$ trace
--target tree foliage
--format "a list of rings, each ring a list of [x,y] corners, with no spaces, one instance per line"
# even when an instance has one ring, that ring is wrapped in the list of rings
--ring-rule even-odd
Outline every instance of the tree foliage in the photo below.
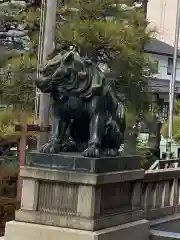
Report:
[[[176,114],[173,118],[173,138],[176,142],[180,142],[180,101],[178,100],[176,100],[175,105]],[[164,138],[168,138],[168,121],[165,121],[163,124],[161,131],[162,134]]]
[[[27,9],[27,4],[23,5],[14,3],[8,3],[1,5],[0,16],[0,22],[1,28],[5,28],[1,34],[1,43],[4,47],[3,55],[0,58],[0,68],[2,73],[0,77],[0,82],[1,102],[8,105],[12,105],[16,108],[20,109],[25,108],[33,108],[34,104],[35,92],[35,86],[33,82],[34,74],[36,71],[37,63],[37,59],[38,39],[39,29],[40,9],[30,5]]]
[[[1,101],[5,104],[9,105],[13,105],[14,108],[23,109],[23,108],[30,109],[33,107],[35,98],[35,91],[34,80],[36,68],[36,59],[28,54],[22,54],[21,56],[17,56],[12,58],[13,59],[8,59],[8,63],[4,73],[4,77],[1,82],[1,94],[2,98]]]
[[[63,5],[59,4],[58,10],[64,20],[57,27],[57,40],[62,46],[62,43],[76,45],[82,54],[87,56],[98,63],[106,64],[110,70],[116,75],[115,85],[118,90],[126,95],[131,104],[140,107],[140,103],[147,100],[147,72],[150,76],[152,68],[152,65],[148,56],[144,52],[144,45],[148,43],[151,39],[153,31],[148,28],[148,24],[144,16],[144,13],[141,8],[135,7],[134,1],[112,0],[90,0],[86,1],[80,0],[74,0],[64,7]]]
[[[112,83],[117,88],[120,93],[125,93],[132,106],[139,107],[141,103],[147,100],[147,88],[146,73],[151,73],[152,67],[148,56],[143,52],[143,46],[151,40],[152,31],[147,28],[148,24],[144,17],[144,14],[141,8],[135,6],[133,0],[94,0],[82,1],[84,0],[63,1],[59,0],[57,14],[56,45],[62,47],[73,44],[80,50],[81,54],[89,57],[98,63],[106,65],[113,74]],[[13,47],[8,47],[22,50],[14,53],[8,51],[0,60],[0,68],[3,68],[3,77],[0,77],[0,82],[1,100],[9,104],[14,104],[19,108],[28,106],[33,107],[33,99],[35,96],[35,88],[32,82],[33,77],[37,64],[38,38],[40,23],[40,1],[26,1],[25,5],[19,5],[10,3],[4,5],[0,4],[0,25],[11,31],[13,24],[18,30],[13,39]],[[16,34],[25,34],[23,43],[18,41],[19,38]],[[30,40],[28,44],[27,40],[27,36]]]

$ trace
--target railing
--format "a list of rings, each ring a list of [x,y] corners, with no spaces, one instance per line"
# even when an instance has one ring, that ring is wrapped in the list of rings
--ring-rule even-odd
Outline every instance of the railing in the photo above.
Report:
[[[145,176],[142,182],[141,203],[141,205],[144,211],[144,218],[148,219],[161,218],[161,217],[177,213],[180,213],[180,193],[179,195],[180,189],[180,168],[171,168],[167,169],[151,170],[146,171]]]
[[[155,170],[159,169],[159,161],[161,160],[156,160],[151,166],[149,169],[150,170]]]
[[[180,166],[180,159],[178,158],[173,158],[175,159],[161,160],[156,160],[149,169],[150,170],[164,169],[171,168],[179,168]]]

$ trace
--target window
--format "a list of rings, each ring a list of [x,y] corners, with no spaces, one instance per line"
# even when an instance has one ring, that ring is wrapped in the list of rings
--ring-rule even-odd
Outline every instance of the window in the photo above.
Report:
[[[173,63],[173,58],[168,58],[168,62],[167,71],[167,75],[172,75]]]
[[[154,72],[156,75],[159,71],[159,61],[155,60],[154,63]]]

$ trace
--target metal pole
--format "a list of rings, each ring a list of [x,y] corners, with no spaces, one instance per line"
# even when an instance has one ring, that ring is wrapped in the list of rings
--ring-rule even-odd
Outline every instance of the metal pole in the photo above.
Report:
[[[177,4],[176,19],[175,35],[174,44],[173,64],[172,77],[170,84],[169,93],[169,117],[168,132],[168,136],[169,138],[167,146],[167,151],[168,155],[167,157],[169,158],[171,154],[171,146],[173,131],[173,116],[174,100],[174,96],[175,86],[176,76],[177,58],[178,49],[179,35],[180,14],[180,0],[177,0]]]
[[[56,14],[57,4],[57,0],[46,0],[46,12],[45,29],[44,38],[43,57],[43,64],[47,59],[47,58],[53,51],[55,46],[54,46],[56,23]],[[40,95],[40,101],[39,118],[39,122],[41,129],[40,135],[38,143],[38,149],[44,144],[48,141],[49,134],[48,133],[49,121],[50,113],[49,115],[50,109],[50,94],[46,94],[42,93]]]

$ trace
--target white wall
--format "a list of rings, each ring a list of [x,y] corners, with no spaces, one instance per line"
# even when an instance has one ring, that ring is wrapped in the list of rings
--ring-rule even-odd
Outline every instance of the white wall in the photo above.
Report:
[[[168,75],[167,73],[168,61],[168,56],[158,55],[153,54],[152,56],[151,54],[152,59],[156,61],[158,61],[158,74],[154,74],[154,78],[155,77],[162,79],[167,79],[171,80],[172,79],[172,75]],[[177,63],[176,80],[179,81],[180,81],[180,59],[178,59]]]
[[[158,34],[157,33],[157,38],[171,45],[175,44],[174,43],[174,36],[175,30],[176,16],[177,0],[149,0],[147,10],[147,18],[150,22],[152,26],[157,28]]]

